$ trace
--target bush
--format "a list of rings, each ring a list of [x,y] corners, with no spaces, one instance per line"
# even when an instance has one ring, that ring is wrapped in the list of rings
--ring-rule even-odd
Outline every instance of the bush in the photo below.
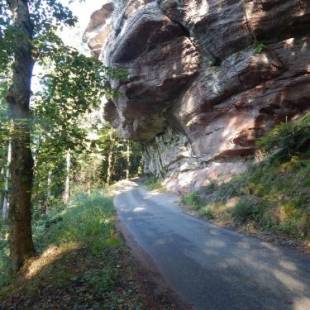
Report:
[[[182,197],[182,201],[183,203],[196,209],[200,209],[204,205],[202,200],[198,192],[192,192],[187,194]]]
[[[273,228],[276,224],[276,220],[273,213],[274,211],[272,207],[266,202],[254,196],[245,196],[240,198],[240,201],[236,205],[232,211],[232,217],[235,223],[239,224],[243,224],[251,222],[256,224],[264,229],[268,229]]]
[[[200,210],[200,214],[206,218],[210,220],[215,219],[215,215],[212,209],[207,206],[208,207],[204,207]]]
[[[157,190],[155,189],[159,190],[163,189],[163,184],[162,186],[161,180],[154,176],[149,176],[151,177],[148,177],[144,184],[148,188],[146,189],[153,190]]]
[[[307,114],[297,120],[291,122],[283,123],[276,127],[258,141],[257,145],[264,153],[271,154],[275,153],[277,158],[283,160],[287,160],[293,157],[293,156],[297,156],[310,150],[310,111]]]
[[[83,243],[89,245],[92,252],[96,254],[113,238],[114,230],[114,212],[113,203],[111,199],[99,193],[93,193],[90,195],[80,194],[75,197],[69,207],[59,214],[53,217],[46,222],[50,228],[43,237],[39,235],[37,239],[43,240],[43,243],[47,242],[59,245],[72,242],[79,242],[83,247]]]
[[[262,213],[260,209],[263,206],[260,206],[258,201],[254,197],[246,196],[240,199],[240,200],[236,205],[232,212],[232,216],[235,222],[240,223],[238,224],[243,224],[249,221],[257,221]]]

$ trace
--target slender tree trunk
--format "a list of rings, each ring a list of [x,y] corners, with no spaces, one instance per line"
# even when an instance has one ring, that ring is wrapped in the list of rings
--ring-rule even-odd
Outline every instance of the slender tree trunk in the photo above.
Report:
[[[87,192],[89,196],[91,192],[91,179],[89,179],[88,181]]]
[[[1,178],[2,178],[4,185],[5,183],[5,167],[3,167],[2,166],[1,171],[0,175],[1,173]],[[4,189],[3,187],[3,191],[1,195],[1,205],[3,206],[4,199],[5,193],[4,194]]]
[[[12,264],[13,271],[19,270],[27,259],[33,256],[35,252],[32,238],[31,219],[31,195],[33,183],[33,160],[30,145],[30,111],[29,107],[31,92],[31,80],[33,68],[32,47],[31,43],[33,35],[33,29],[29,13],[28,0],[7,0],[14,19],[15,49],[12,84],[7,95],[7,101],[9,105],[9,109],[13,124],[11,140],[12,152],[12,159],[10,167],[11,181],[11,189],[9,201],[10,206],[9,211],[10,239],[10,253]]]
[[[45,208],[45,214],[48,214],[49,210],[50,199],[51,195],[51,191],[52,177],[52,171],[50,170],[48,171],[47,182],[47,190]]]
[[[5,174],[4,191],[3,202],[2,215],[4,223],[7,223],[8,219],[9,203],[9,194],[8,196],[9,190],[9,184],[10,172],[11,154],[11,140],[9,140],[7,152],[7,164],[5,168]]]
[[[126,179],[128,180],[130,176],[130,150],[131,152],[130,147],[130,142],[128,139],[127,143],[126,158],[127,164],[126,175]]]
[[[65,187],[63,195],[63,201],[66,205],[69,201],[70,197],[70,180],[71,162],[71,151],[69,150],[67,150],[66,157],[66,174]]]
[[[106,182],[109,186],[111,183],[112,176],[113,170],[113,160],[115,139],[113,137],[113,133],[114,132],[110,131],[110,147],[108,157],[108,162],[107,177]]]

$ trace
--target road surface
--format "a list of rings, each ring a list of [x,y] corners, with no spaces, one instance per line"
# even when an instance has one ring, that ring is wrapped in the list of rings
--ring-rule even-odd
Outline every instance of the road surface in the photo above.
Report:
[[[150,192],[135,182],[129,181],[124,181],[118,185],[118,192],[115,197],[114,201],[120,221],[138,245],[144,249],[152,259],[168,284],[189,304],[195,309],[212,310],[259,310],[263,309],[288,310],[310,310],[310,256],[300,253],[295,250],[278,246],[232,231],[221,228],[187,214],[179,206],[178,197],[172,194],[154,192]]]

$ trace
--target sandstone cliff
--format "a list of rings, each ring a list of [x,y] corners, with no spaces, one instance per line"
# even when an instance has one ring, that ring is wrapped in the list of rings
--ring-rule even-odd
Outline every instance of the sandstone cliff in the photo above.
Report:
[[[288,120],[310,109],[310,0],[119,0],[105,4],[93,14],[84,37],[94,54],[106,65],[123,68],[128,71],[128,80],[120,82],[110,81],[122,94],[105,106],[105,118],[117,128],[122,136],[144,142],[145,171],[166,177],[166,187],[175,190],[190,190],[214,181],[222,181],[246,169],[248,163],[253,160],[256,139],[279,122]]]

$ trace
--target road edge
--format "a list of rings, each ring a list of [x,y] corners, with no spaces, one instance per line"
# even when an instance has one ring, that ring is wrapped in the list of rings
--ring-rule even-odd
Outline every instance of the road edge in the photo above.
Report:
[[[153,284],[155,287],[155,294],[162,294],[166,295],[171,303],[175,305],[177,310],[193,310],[192,306],[186,303],[183,299],[168,283],[157,267],[156,264],[149,254],[139,245],[132,235],[121,221],[118,214],[117,215],[116,228],[118,233],[122,236],[133,256],[139,264],[139,268],[144,272],[146,276],[146,280]]]

